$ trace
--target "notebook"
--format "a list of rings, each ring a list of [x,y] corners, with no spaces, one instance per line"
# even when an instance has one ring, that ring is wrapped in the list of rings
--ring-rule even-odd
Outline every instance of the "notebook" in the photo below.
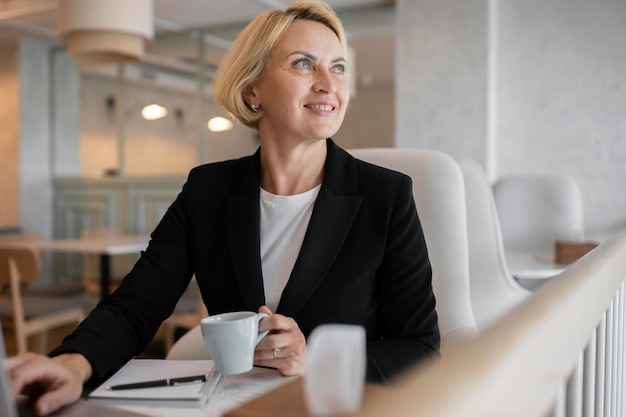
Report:
[[[32,403],[24,398],[17,403],[13,400],[11,393],[9,376],[6,367],[6,354],[4,341],[1,327],[0,329],[0,416],[5,417],[34,417],[35,413],[32,406]],[[106,406],[94,404],[80,400],[50,415],[50,417],[83,417],[87,416],[92,417],[147,417],[141,414]]]
[[[210,360],[174,360],[152,359],[132,359],[118,371],[88,395],[89,400],[101,403],[113,403],[123,405],[190,407],[204,407],[223,380],[223,376],[215,371],[214,361]],[[129,384],[143,384],[155,381],[171,381],[182,378],[189,378],[191,382],[176,383],[172,385],[141,388],[123,389],[110,389],[114,387]],[[203,380],[196,378],[201,376]]]

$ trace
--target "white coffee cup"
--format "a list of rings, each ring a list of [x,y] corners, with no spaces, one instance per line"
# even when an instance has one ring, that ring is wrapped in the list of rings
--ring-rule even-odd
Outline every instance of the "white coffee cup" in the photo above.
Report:
[[[226,375],[230,375],[244,373],[252,369],[253,365],[254,349],[263,337],[267,335],[268,331],[258,332],[258,324],[262,318],[267,317],[266,313],[256,313],[248,311],[239,311],[214,315],[203,318],[200,323],[201,330],[204,341],[215,363],[217,372]]]

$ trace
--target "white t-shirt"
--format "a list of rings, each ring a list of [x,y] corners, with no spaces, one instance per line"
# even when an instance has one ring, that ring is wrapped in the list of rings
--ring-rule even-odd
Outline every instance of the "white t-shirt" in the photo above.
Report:
[[[260,250],[266,305],[275,312],[300,250],[311,216],[314,204],[321,187],[321,185],[298,195],[285,196],[272,194],[262,189],[260,191],[261,213]]]

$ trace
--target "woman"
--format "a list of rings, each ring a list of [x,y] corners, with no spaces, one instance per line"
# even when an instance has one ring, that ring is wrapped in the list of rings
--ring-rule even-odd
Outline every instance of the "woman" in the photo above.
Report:
[[[349,101],[346,44],[341,23],[329,7],[316,1],[295,4],[285,11],[271,11],[259,16],[241,33],[217,72],[214,88],[215,99],[242,123],[259,131],[261,147],[250,157],[199,166],[191,171],[185,186],[153,233],[149,246],[117,291],[100,303],[88,318],[51,353],[52,359],[29,354],[11,359],[12,375],[16,390],[35,387],[46,392],[35,405],[42,415],[78,398],[83,384],[102,380],[130,358],[139,354],[171,312],[194,274],[210,314],[239,310],[259,310],[271,315],[261,321],[260,330],[271,330],[255,350],[255,365],[276,367],[282,375],[303,374],[307,335],[320,323],[344,323],[362,325],[367,331],[368,381],[383,381],[417,361],[437,352],[439,339],[430,268],[425,243],[412,196],[410,177],[356,160],[329,139],[340,127]]]

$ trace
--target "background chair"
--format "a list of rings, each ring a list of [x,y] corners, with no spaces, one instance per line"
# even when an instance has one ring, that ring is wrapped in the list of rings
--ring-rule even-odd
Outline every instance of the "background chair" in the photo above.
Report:
[[[77,295],[82,293],[86,290],[82,283],[78,282],[68,282],[48,284],[36,281],[28,286],[22,286],[22,295],[53,295],[62,296]],[[42,234],[35,233],[11,233],[7,234],[0,234],[0,243],[27,243],[36,242],[45,240]],[[41,259],[46,255],[46,251],[38,249]],[[8,291],[8,287],[2,290]],[[42,264],[44,263],[42,259]]]
[[[467,217],[469,257],[469,273],[472,310],[479,329],[483,329],[506,313],[529,296],[531,292],[523,288],[510,273],[507,267],[498,216],[496,210],[491,186],[482,167],[474,161],[466,157],[460,156],[453,157],[459,165],[463,174],[464,181]]]
[[[573,178],[561,176],[509,176],[500,179],[494,183],[493,188],[495,203],[501,226],[504,247],[507,252],[514,251],[553,256],[556,240],[580,241],[584,239],[584,226],[582,197],[579,185]]]
[[[12,328],[15,335],[17,354],[28,350],[27,338],[32,335],[39,335],[39,344],[38,351],[43,354],[47,348],[47,341],[48,331],[53,328],[69,324],[77,324],[84,319],[87,300],[82,294],[62,295],[56,292],[49,296],[43,291],[26,295],[23,289],[27,290],[39,275],[41,270],[41,260],[39,251],[26,243],[9,243],[1,242],[0,247],[0,285],[8,290],[9,295],[0,300],[0,316],[3,327]]]
[[[179,338],[167,352],[166,359],[171,360],[197,360],[212,359],[212,358],[204,342],[201,331],[200,325],[198,324]]]
[[[201,296],[198,287],[193,279],[189,286],[177,304],[174,311],[170,317],[163,322],[162,326],[165,333],[165,351],[168,353],[174,344],[177,329],[183,329],[187,331],[197,326],[202,318],[208,315],[208,313]]]

